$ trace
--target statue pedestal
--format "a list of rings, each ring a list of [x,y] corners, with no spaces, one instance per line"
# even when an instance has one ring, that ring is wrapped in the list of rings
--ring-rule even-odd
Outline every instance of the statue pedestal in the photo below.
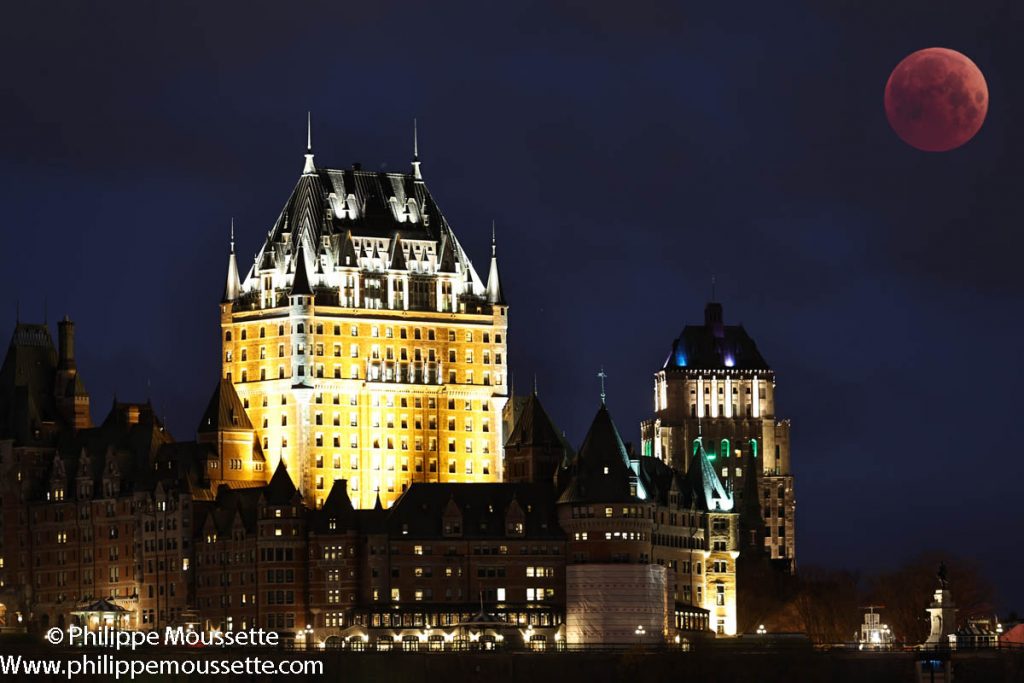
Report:
[[[950,636],[954,636],[956,629],[956,618],[957,610],[954,604],[950,590],[944,587],[935,591],[933,601],[927,609],[930,617],[930,633],[924,645],[931,648],[944,648],[952,646]]]

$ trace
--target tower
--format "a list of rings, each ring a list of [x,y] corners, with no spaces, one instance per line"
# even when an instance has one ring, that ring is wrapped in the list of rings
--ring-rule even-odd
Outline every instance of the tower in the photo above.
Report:
[[[76,430],[91,427],[90,398],[78,373],[74,347],[74,323],[66,315],[58,324],[58,359],[54,390],[58,409],[67,422]]]
[[[630,463],[623,443],[603,401],[570,468],[568,484],[558,499],[558,522],[567,535],[566,600],[566,638],[569,645],[583,643],[613,646],[633,643],[645,636],[648,643],[663,643],[668,629],[668,589],[666,567],[653,562],[651,544],[655,506]]]
[[[777,418],[775,411],[775,374],[743,326],[725,324],[721,303],[708,302],[703,325],[687,325],[673,343],[668,357],[654,376],[654,416],[641,424],[642,455],[658,458],[677,468],[688,468],[698,438],[708,454],[708,459],[723,481],[736,496],[739,509],[744,509],[743,498],[747,491],[757,490],[765,527],[763,540],[772,559],[795,562],[795,500],[790,463],[789,420]],[[744,475],[756,469],[758,487],[746,486]],[[739,529],[744,544],[754,529],[743,528]],[[741,525],[756,521],[757,515],[742,515]]]
[[[387,507],[413,482],[489,482],[502,478],[502,411],[507,395],[507,306],[497,278],[497,255],[492,241],[491,277],[485,285],[424,183],[416,139],[412,173],[384,173],[360,168],[334,169],[317,167],[307,130],[307,149],[298,181],[237,289],[232,278],[233,248],[221,310],[222,377],[233,385],[255,431],[269,473],[282,461],[308,505],[319,508],[335,480],[345,479],[354,508],[372,508],[378,495]]]

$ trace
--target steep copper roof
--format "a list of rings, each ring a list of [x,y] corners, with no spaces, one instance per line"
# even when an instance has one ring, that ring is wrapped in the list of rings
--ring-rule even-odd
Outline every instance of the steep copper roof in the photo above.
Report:
[[[725,325],[723,321],[722,305],[711,301],[705,308],[705,325],[687,325],[678,338],[673,341],[672,349],[664,364],[664,368],[722,369],[727,368],[770,371],[770,367],[759,351],[754,341],[741,325]]]
[[[702,440],[698,437],[694,452],[686,474],[686,480],[687,492],[693,496],[697,508],[707,511],[731,511],[734,506],[734,499],[731,491],[727,490],[719,478],[703,445]]]
[[[515,416],[516,420],[515,425],[506,441],[506,446],[525,446],[558,448],[567,447],[565,441],[542,405],[536,393],[532,393],[526,399],[521,411]]]
[[[208,433],[226,430],[252,430],[253,426],[247,415],[243,405],[231,381],[222,378],[218,383],[205,410],[197,431],[201,433]]]
[[[15,328],[0,373],[0,438],[11,438],[20,443],[36,442],[32,427],[43,422],[57,422],[58,416],[53,396],[57,354],[47,325],[38,324],[18,323]]]
[[[547,483],[472,483],[450,484],[414,483],[386,512],[386,527],[389,534],[406,538],[426,538],[442,536],[443,521],[454,505],[461,515],[460,536],[466,538],[504,537],[509,535],[506,524],[509,514],[524,523],[525,536],[532,538],[562,538],[563,533],[558,523],[553,487]]]
[[[623,502],[639,500],[635,492],[635,487],[641,485],[630,467],[628,455],[605,404],[602,403],[571,467],[569,483],[558,502]]]
[[[283,460],[279,462],[271,479],[264,490],[264,494],[268,504],[280,506],[287,505],[296,501],[296,497],[300,495],[297,490],[288,472]]]

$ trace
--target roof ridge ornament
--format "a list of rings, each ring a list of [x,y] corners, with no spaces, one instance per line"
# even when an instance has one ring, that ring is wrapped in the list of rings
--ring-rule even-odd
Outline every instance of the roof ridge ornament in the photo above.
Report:
[[[418,125],[417,118],[414,117],[414,129],[413,133],[414,151],[412,161],[413,176],[416,181],[422,182],[421,163],[419,159],[418,148]]]
[[[305,162],[303,171],[303,175],[312,175],[317,171],[313,160],[314,157],[312,149],[311,136],[311,112],[307,110],[307,144],[305,156]]]
[[[597,376],[600,380],[601,389],[600,394],[601,405],[604,406],[606,405],[606,392],[605,381],[607,377],[602,365],[600,371]]]

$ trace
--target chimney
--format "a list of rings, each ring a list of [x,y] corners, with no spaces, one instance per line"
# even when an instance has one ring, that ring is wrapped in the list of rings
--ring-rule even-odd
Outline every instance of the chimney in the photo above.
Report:
[[[67,315],[58,323],[58,353],[59,363],[58,367],[63,370],[71,370],[75,369],[74,345],[74,324]]]
[[[705,326],[711,329],[713,336],[717,338],[724,337],[723,311],[721,303],[710,302],[706,304],[705,313]]]

